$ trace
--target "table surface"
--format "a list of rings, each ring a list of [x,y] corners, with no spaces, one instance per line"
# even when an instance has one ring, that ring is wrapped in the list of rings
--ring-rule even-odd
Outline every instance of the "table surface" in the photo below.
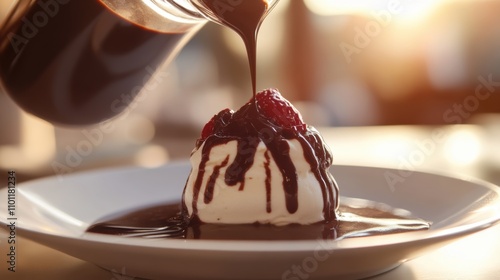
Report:
[[[437,127],[401,126],[341,128],[326,128],[320,129],[326,141],[330,144],[335,155],[335,162],[339,164],[372,165],[390,167],[401,167],[450,173],[458,173],[487,180],[496,184],[500,184],[500,164],[495,149],[490,149],[500,137],[496,128],[468,125]],[[370,278],[378,280],[387,279],[483,279],[487,280],[500,279],[500,224],[459,240],[452,244],[415,259],[408,261],[392,271]],[[17,272],[8,272],[5,261],[0,262],[0,279],[114,279],[119,280],[128,278],[117,276],[96,266],[21,237],[17,237]],[[0,230],[0,259],[6,259],[6,233]]]

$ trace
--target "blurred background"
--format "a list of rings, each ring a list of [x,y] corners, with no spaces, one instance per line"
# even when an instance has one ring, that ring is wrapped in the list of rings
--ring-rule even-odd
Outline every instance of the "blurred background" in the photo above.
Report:
[[[433,162],[435,166],[459,164],[463,168],[477,161],[497,164],[500,157],[494,148],[500,138],[500,0],[335,0],[282,0],[263,24],[259,36],[257,89],[275,87],[299,109],[308,123],[321,128],[333,127],[348,135],[338,141],[357,141],[361,147],[365,138],[378,139],[385,145],[375,147],[378,155],[397,149],[394,139],[409,142],[429,137],[419,129],[431,132],[440,127],[446,127],[454,152],[473,151],[464,165],[454,156]],[[4,93],[0,91],[0,170],[14,169],[23,180],[50,175],[62,175],[82,170],[131,164],[152,167],[174,160],[188,157],[201,128],[216,112],[228,107],[237,109],[251,97],[251,86],[245,50],[239,37],[229,30],[215,24],[207,24],[163,71],[166,75],[158,89],[152,92],[131,111],[112,123],[113,130],[103,132],[98,126],[80,127],[56,127],[20,111]],[[373,147],[362,149],[353,160],[351,152],[342,151],[342,143],[337,143],[333,129],[332,144],[339,163],[373,164],[363,159],[362,153],[369,153]],[[418,128],[402,139],[393,134],[384,134],[383,128],[391,127],[403,133],[408,124]],[[1,0],[0,18],[6,14],[12,1]],[[497,180],[497,169],[491,169],[488,179]],[[383,127],[373,134],[372,127]],[[443,155],[450,152],[444,148]],[[484,145],[494,149],[488,151]]]

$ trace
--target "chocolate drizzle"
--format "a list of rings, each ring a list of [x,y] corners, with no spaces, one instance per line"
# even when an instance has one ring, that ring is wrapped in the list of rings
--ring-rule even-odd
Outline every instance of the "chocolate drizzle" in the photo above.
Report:
[[[266,178],[265,182],[266,192],[266,210],[267,214],[272,212],[271,199],[271,178],[270,161],[271,159],[267,150],[264,154],[265,158],[264,169],[265,167]]]
[[[314,129],[314,133],[306,135],[297,135],[304,140],[298,142],[301,143],[305,158],[309,163],[317,181],[320,183],[323,197],[323,212],[325,216],[325,220],[335,219],[331,215],[335,213],[335,208],[338,204],[338,187],[332,175],[328,170],[332,163],[332,157],[327,145],[324,145],[323,140],[319,133]]]
[[[303,131],[295,128],[285,128],[275,124],[272,120],[260,113],[256,103],[254,98],[237,111],[224,110],[214,117],[214,133],[205,139],[199,139],[196,144],[196,149],[201,149],[201,160],[199,164],[197,174],[191,174],[195,177],[193,189],[192,212],[190,220],[198,216],[198,200],[206,170],[206,166],[213,148],[217,146],[226,144],[231,141],[237,141],[237,154],[226,170],[224,176],[225,183],[229,186],[235,186],[240,184],[239,190],[243,190],[246,172],[252,167],[259,142],[265,143],[266,149],[266,163],[272,158],[276,164],[283,178],[282,184],[284,191],[287,211],[291,214],[295,213],[299,208],[298,192],[299,188],[296,168],[290,156],[290,148],[287,140],[297,140],[301,145],[305,159],[308,163],[311,171],[320,184],[323,200],[323,213],[326,221],[334,220],[336,216],[336,210],[338,206],[338,188],[332,176],[328,170],[332,163],[332,155],[319,133],[312,126]],[[205,189],[205,203],[209,203],[213,197],[214,176],[218,175],[221,167],[227,163],[223,162],[221,166],[216,167]],[[266,164],[266,209],[268,213],[272,211],[271,198],[271,172]]]
[[[219,175],[220,171],[221,168],[226,166],[227,165],[229,160],[229,156],[227,156],[223,162],[218,166],[215,167],[211,176],[210,177],[205,190],[204,199],[204,203],[208,204],[212,201],[213,197],[214,189],[216,180]]]
[[[258,31],[264,19],[273,6],[266,0],[237,1],[223,0],[214,1],[212,0],[189,0],[194,5],[206,16],[212,20],[222,25],[230,28],[240,35],[245,45],[247,52],[251,75],[252,86],[254,94],[256,93],[256,60],[257,38]]]

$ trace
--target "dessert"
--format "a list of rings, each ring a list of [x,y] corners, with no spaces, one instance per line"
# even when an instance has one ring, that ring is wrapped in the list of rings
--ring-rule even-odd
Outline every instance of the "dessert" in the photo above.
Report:
[[[296,240],[333,239],[420,230],[429,228],[429,223],[400,213],[399,209],[360,199],[343,199],[343,203],[339,203],[338,187],[329,171],[332,161],[332,154],[316,129],[305,124],[299,112],[274,88],[255,93],[256,46],[257,32],[263,19],[273,6],[270,0],[231,1],[222,10],[219,1],[201,0],[191,0],[207,17],[231,28],[240,34],[247,48],[254,92],[253,98],[236,112],[229,109],[222,110],[205,125],[191,155],[191,169],[181,200],[178,204],[156,205],[97,223],[88,228],[88,232],[114,234],[133,237],[235,240]]]
[[[248,224],[254,223],[280,225],[293,224],[311,224],[335,219],[338,205],[338,189],[332,175],[328,170],[332,163],[332,154],[315,128],[304,123],[300,114],[276,89],[269,89],[259,93],[240,109],[236,112],[226,109],[217,114],[206,124],[191,156],[192,171],[187,181],[183,196],[183,205],[189,218],[205,223]]]
[[[343,202],[339,203],[338,187],[329,171],[332,161],[331,152],[316,129],[304,123],[298,111],[273,88],[259,93],[236,112],[226,109],[214,116],[204,127],[191,155],[191,168],[180,203],[153,206],[94,224],[87,231],[97,233],[116,234],[125,236],[155,238],[172,238],[222,240],[295,240],[332,239],[403,232],[429,228],[429,223],[400,213],[405,212],[379,203],[364,200],[343,198]]]

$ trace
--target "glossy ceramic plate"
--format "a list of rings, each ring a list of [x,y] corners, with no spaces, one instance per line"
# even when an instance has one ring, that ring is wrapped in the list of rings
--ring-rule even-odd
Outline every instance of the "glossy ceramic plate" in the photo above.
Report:
[[[485,182],[456,178],[433,174],[370,167],[348,166],[335,166],[331,169],[339,184],[343,196],[373,200],[410,211],[418,217],[432,222],[431,228],[426,231],[328,241],[317,240],[303,241],[220,241],[149,239],[129,238],[85,233],[85,229],[95,221],[109,215],[161,203],[178,201],[189,171],[188,163],[174,163],[158,168],[126,168],[67,175],[61,179],[53,177],[17,185],[17,204],[18,230],[17,234],[112,271],[126,271],[129,276],[156,279],[306,279],[356,279],[384,272],[402,263],[462,237],[493,225],[500,220],[500,193],[497,187]],[[0,222],[5,223],[8,217],[3,208],[0,212]],[[7,190],[0,190],[0,201],[6,201]]]

